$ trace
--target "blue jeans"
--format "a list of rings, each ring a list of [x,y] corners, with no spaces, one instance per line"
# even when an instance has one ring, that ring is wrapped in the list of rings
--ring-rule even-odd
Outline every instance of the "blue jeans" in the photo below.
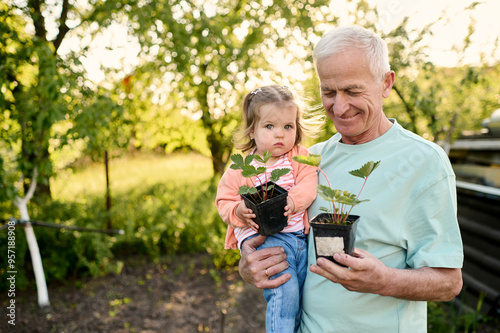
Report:
[[[278,233],[271,236],[267,236],[265,242],[257,249],[279,246],[283,247],[287,256],[289,267],[282,272],[271,277],[270,279],[274,279],[283,274],[287,273],[291,274],[291,279],[279,287],[271,289],[264,289],[264,296],[267,302],[266,321],[266,332],[277,332],[282,333],[293,332],[297,332],[299,327],[302,309],[302,297],[303,287],[307,272],[307,237],[303,231],[288,233]]]

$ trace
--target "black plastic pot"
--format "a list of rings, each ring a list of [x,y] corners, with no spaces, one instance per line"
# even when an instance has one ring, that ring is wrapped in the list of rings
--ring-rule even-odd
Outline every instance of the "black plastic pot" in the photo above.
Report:
[[[319,223],[323,219],[328,218],[329,214],[325,213],[320,213],[310,221],[313,232],[316,258],[322,257],[332,261],[337,264],[344,266],[335,261],[333,258],[334,253],[341,253],[343,252],[352,255],[353,253],[357,227],[360,217],[356,215],[349,215],[347,219],[348,225],[337,225],[329,223]]]
[[[254,220],[259,226],[259,234],[267,236],[277,233],[284,229],[287,225],[287,218],[284,214],[284,208],[287,204],[287,200],[288,192],[283,188],[273,182],[268,182],[267,186],[274,184],[274,191],[271,198],[263,202],[255,203],[253,199],[257,195],[242,195],[243,198],[247,207],[251,209],[256,216]],[[262,191],[263,185],[256,187],[257,191]],[[272,190],[268,191],[270,196]]]

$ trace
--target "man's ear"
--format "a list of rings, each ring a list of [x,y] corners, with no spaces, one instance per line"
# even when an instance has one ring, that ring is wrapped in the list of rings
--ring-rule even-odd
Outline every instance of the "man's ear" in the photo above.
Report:
[[[386,76],[383,83],[384,85],[383,93],[383,97],[386,98],[388,97],[393,86],[395,78],[395,74],[394,71],[389,71],[386,75]]]

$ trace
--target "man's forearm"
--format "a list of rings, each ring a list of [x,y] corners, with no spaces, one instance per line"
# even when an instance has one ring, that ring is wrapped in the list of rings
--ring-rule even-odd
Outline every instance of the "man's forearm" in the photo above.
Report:
[[[391,276],[383,289],[378,293],[383,296],[390,296],[401,299],[419,301],[449,301],[459,294],[463,285],[461,269],[457,268],[437,268],[423,267],[416,269],[391,269]]]

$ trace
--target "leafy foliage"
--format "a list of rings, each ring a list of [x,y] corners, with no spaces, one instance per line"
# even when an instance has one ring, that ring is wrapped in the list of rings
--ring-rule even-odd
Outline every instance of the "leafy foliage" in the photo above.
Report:
[[[360,168],[355,170],[349,171],[349,174],[360,178],[365,179],[379,166],[380,162],[380,161],[377,162],[369,161]]]
[[[105,140],[93,140],[97,138],[102,138],[109,127],[102,126],[95,115],[104,114],[117,109],[114,104],[104,102],[103,94],[96,94],[83,72],[83,67],[80,61],[89,50],[84,48],[76,55],[70,52],[63,57],[57,51],[72,28],[94,24],[101,27],[111,24],[109,18],[113,13],[121,10],[116,1],[107,1],[89,5],[65,0],[63,5],[57,2],[43,1],[1,3],[0,8],[0,23],[3,43],[0,47],[0,85],[2,92],[0,99],[0,120],[6,121],[0,140],[0,150],[7,150],[9,160],[4,160],[2,167],[10,173],[9,178],[23,178],[25,183],[13,192],[8,180],[2,176],[2,188],[8,188],[7,195],[1,195],[2,199],[6,197],[10,199],[26,188],[35,167],[39,172],[37,195],[44,194],[50,197],[51,193],[49,180],[53,173],[51,154],[54,149],[58,149],[77,140],[101,143]],[[82,115],[83,111],[92,117],[80,116],[78,120],[80,130],[86,127],[88,134],[94,130],[93,136],[74,136],[74,131],[68,137],[65,129],[70,128],[77,115]],[[49,31],[45,28],[57,22],[55,30]],[[60,13],[60,17],[55,17],[55,12]],[[120,138],[129,137],[112,135]]]
[[[315,167],[319,167],[321,160],[321,155],[315,154],[309,154],[308,156],[300,155],[294,156],[293,159],[299,163],[306,164],[304,165],[309,165]]]
[[[231,159],[234,163],[230,165],[230,169],[238,170],[242,170],[242,176],[246,178],[256,177],[261,174],[265,174],[265,180],[260,191],[258,191],[254,181],[252,187],[245,185],[240,186],[238,194],[243,195],[251,195],[251,197],[256,203],[265,201],[273,197],[274,185],[268,183],[266,164],[272,156],[272,152],[266,151],[262,157],[258,155],[252,154],[247,155],[244,160],[240,153],[231,155]],[[270,175],[269,181],[276,183],[279,179],[281,177],[289,173],[291,169],[285,168],[273,170]],[[254,159],[265,165],[263,166],[256,167],[250,164]]]
[[[333,189],[326,174],[321,170],[319,166],[321,162],[321,155],[314,154],[310,154],[306,156],[301,155],[292,157],[294,160],[300,163],[316,167],[323,175],[328,182],[328,186],[319,184],[317,186],[318,194],[322,199],[331,203],[331,208],[329,209],[322,207],[320,209],[330,214],[331,223],[340,225],[345,224],[348,217],[353,207],[363,202],[368,201],[368,199],[362,200],[358,199],[366,183],[368,178],[371,174],[379,165],[380,161],[376,162],[370,161],[364,164],[361,168],[350,171],[349,174],[361,178],[365,180],[361,189],[357,196],[347,191],[339,189]]]
[[[157,73],[158,76],[168,78],[168,94],[179,97],[179,109],[201,120],[213,161],[214,172],[222,174],[231,154],[233,147],[231,139],[239,117],[239,101],[247,90],[267,71],[273,72],[273,80],[282,81],[282,77],[265,58],[280,49],[289,50],[292,45],[306,50],[312,46],[311,36],[316,26],[327,20],[324,13],[329,12],[328,6],[329,0],[312,1],[306,4],[291,0],[266,1],[256,0],[207,2],[190,0],[162,0],[140,3],[140,7],[129,12],[130,32],[137,36],[142,47],[141,58],[150,59],[141,67],[143,72]],[[288,79],[296,80],[291,75]]]
[[[211,162],[208,158],[191,154],[159,157],[140,155],[135,158],[123,158],[112,165],[113,188],[113,204],[110,213],[106,212],[104,201],[104,187],[100,183],[103,171],[101,166],[89,166],[72,174],[62,174],[54,183],[54,199],[52,203],[30,203],[30,215],[33,220],[44,221],[65,225],[104,229],[110,216],[115,229],[124,229],[126,234],[113,236],[102,234],[34,226],[48,283],[74,281],[86,276],[98,276],[109,273],[119,273],[124,264],[120,261],[124,256],[143,255],[153,260],[163,254],[209,252],[218,268],[235,265],[239,257],[238,251],[224,250],[225,224],[221,221],[214,203],[218,178],[212,178]],[[31,263],[23,230],[19,226],[16,230],[16,287],[20,289],[33,286]],[[7,234],[4,229],[0,234],[0,251],[7,253]],[[6,207],[0,211],[0,218],[9,218],[15,214],[14,207]],[[3,266],[0,270],[0,290],[7,288],[6,271]]]

